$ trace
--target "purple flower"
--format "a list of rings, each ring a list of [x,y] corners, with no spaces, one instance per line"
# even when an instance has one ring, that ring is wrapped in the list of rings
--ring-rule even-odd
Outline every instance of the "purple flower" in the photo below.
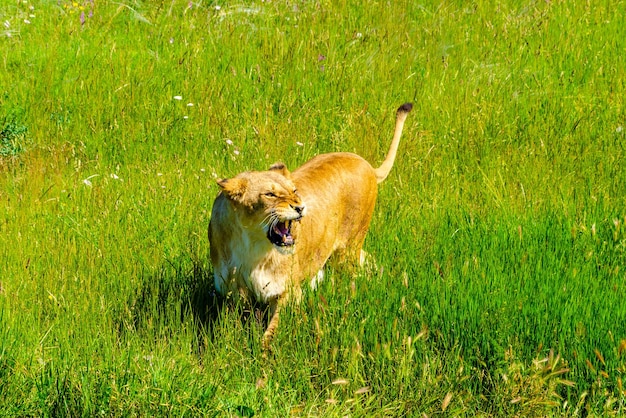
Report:
[[[85,23],[85,15],[84,11],[82,11],[80,17],[81,26],[82,25],[86,24]]]

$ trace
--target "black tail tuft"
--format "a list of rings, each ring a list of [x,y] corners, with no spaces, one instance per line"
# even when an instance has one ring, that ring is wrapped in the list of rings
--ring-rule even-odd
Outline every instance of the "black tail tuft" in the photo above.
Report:
[[[408,113],[412,110],[413,104],[411,103],[405,103],[398,108],[397,112],[400,113],[400,112],[404,113]]]

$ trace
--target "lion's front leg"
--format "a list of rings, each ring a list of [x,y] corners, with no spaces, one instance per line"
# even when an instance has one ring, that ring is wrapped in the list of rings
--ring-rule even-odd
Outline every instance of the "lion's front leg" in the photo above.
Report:
[[[284,293],[279,296],[273,299],[269,302],[270,316],[270,320],[267,328],[262,338],[262,348],[265,353],[270,352],[270,344],[274,336],[279,324],[279,317],[280,311],[284,305],[286,300],[286,293]]]

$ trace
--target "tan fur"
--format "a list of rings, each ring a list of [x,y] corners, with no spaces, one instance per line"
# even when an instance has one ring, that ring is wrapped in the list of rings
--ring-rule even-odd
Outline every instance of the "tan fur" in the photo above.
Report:
[[[271,318],[263,338],[263,348],[267,349],[278,325],[279,311],[289,298],[299,300],[301,293],[301,281],[321,278],[321,270],[331,255],[337,254],[344,259],[356,263],[362,263],[361,249],[372,217],[377,195],[377,184],[385,179],[393,166],[404,122],[412,106],[406,103],[398,109],[394,135],[387,157],[380,167],[375,170],[364,158],[352,153],[334,153],[318,155],[291,173],[283,164],[276,164],[267,171],[242,173],[230,179],[217,181],[221,190],[214,203],[209,229],[210,250],[216,290],[223,295],[249,303],[256,301],[269,305]],[[290,234],[284,232],[291,221]]]

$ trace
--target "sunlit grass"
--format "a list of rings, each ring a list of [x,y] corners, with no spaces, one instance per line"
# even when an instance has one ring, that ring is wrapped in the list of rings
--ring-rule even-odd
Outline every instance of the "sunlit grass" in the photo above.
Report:
[[[619,13],[622,3],[527,2],[523,4],[378,2],[127,3],[88,1],[20,1],[0,6],[0,155],[0,411],[7,416],[187,415],[280,416],[547,415],[624,414],[626,341],[626,225],[624,102],[626,35]],[[355,151],[377,166],[387,150],[398,104],[414,101],[393,173],[380,187],[378,204],[365,246],[377,266],[352,274],[332,264],[317,292],[306,291],[302,305],[285,310],[270,360],[261,357],[262,315],[219,303],[213,289],[206,231],[217,179],[249,169],[264,169],[279,159],[293,169],[319,152]]]

